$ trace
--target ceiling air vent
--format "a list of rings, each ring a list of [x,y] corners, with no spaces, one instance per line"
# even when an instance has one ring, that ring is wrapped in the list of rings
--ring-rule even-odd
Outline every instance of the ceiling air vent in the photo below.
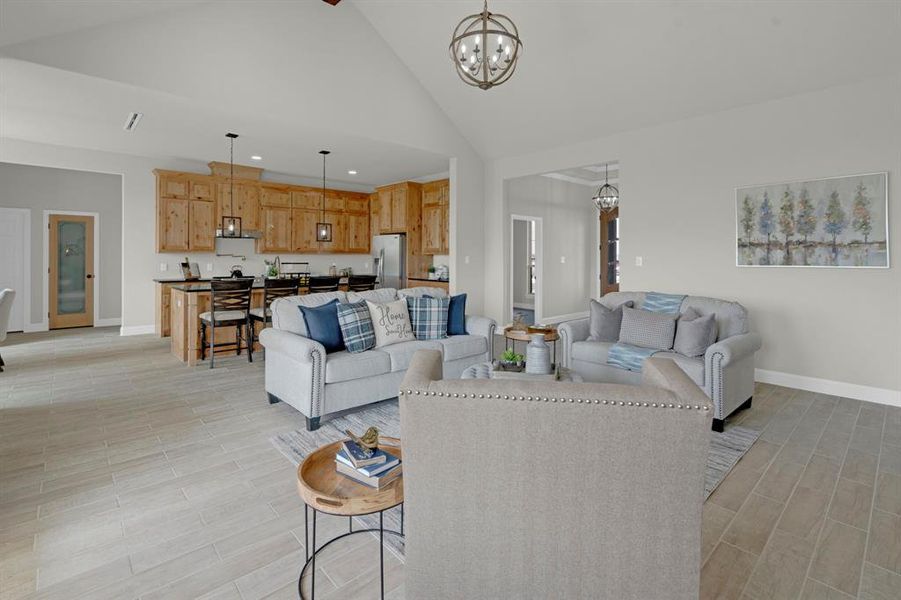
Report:
[[[143,116],[143,113],[137,112],[133,112],[129,114],[123,127],[125,131],[131,131],[135,130],[138,124]]]

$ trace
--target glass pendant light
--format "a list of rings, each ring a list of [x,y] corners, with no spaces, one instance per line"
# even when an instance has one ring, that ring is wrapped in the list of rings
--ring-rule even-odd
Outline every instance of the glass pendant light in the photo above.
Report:
[[[619,197],[618,188],[610,184],[608,180],[609,165],[605,163],[605,183],[599,187],[598,191],[592,199],[597,209],[604,212],[610,212],[618,207]]]
[[[242,235],[242,221],[240,217],[234,215],[234,143],[236,138],[238,138],[238,134],[229,132],[225,135],[230,141],[230,149],[229,204],[229,215],[223,215],[221,223],[221,237],[235,237],[240,238]]]
[[[316,225],[316,238],[317,242],[332,242],[332,224],[326,221],[324,213],[326,189],[326,157],[330,154],[330,150],[322,150],[318,152],[323,156],[323,169],[322,190],[320,214],[320,221]]]

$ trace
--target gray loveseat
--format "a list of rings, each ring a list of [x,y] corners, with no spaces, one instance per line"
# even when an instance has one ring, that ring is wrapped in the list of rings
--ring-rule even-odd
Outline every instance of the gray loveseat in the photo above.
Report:
[[[658,352],[654,357],[672,359],[714,402],[713,430],[722,431],[725,419],[736,410],[750,407],[754,389],[754,355],[761,346],[761,339],[758,334],[750,332],[749,321],[746,309],[740,303],[706,297],[686,296],[682,303],[680,313],[692,308],[702,315],[715,313],[718,330],[717,342],[707,348],[703,357],[689,357],[673,352]],[[565,322],[559,328],[563,353],[563,364],[578,373],[587,381],[632,384],[641,382],[641,373],[626,370],[607,364],[607,356],[612,343],[589,341],[589,318]],[[636,308],[641,309],[646,292],[613,292],[601,297],[598,302],[611,309],[631,300]]]
[[[640,385],[502,380],[467,380],[443,379],[440,354],[424,351],[416,354],[401,388],[400,413],[403,444],[406,538],[405,597],[432,600],[606,599],[611,600],[697,600],[699,594],[702,507],[712,408],[710,401],[670,360],[648,359]]]
[[[438,298],[448,294],[440,288],[419,287],[402,290],[386,288],[363,292],[332,292],[281,298],[272,303],[272,326],[263,330],[258,338],[265,349],[265,388],[271,402],[285,401],[306,416],[308,430],[317,430],[322,416],[395,397],[414,353],[420,349],[435,349],[441,351],[445,374],[458,378],[466,367],[490,360],[496,322],[484,317],[466,316],[466,335],[451,336],[445,339],[408,341],[355,354],[344,351],[327,354],[321,344],[307,337],[306,326],[298,306],[319,306],[336,298],[341,302],[356,302],[367,300],[378,303],[390,302],[401,296],[418,296],[427,294]]]

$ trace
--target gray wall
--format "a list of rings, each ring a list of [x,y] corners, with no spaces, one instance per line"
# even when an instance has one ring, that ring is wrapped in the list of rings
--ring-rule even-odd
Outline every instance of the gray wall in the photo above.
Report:
[[[529,244],[528,232],[530,221],[516,220],[513,224],[513,255],[512,259],[513,269],[513,306],[526,307],[533,305],[535,297],[529,293],[528,268]]]
[[[590,200],[594,190],[588,187],[538,175],[515,178],[507,182],[507,210],[506,223],[510,223],[510,214],[542,218],[541,279],[538,283],[541,292],[542,314],[535,317],[542,320],[587,311],[586,299],[594,295],[595,281],[598,215]],[[561,257],[565,257],[565,263],[561,263]]]
[[[106,174],[4,163],[0,163],[0,207],[31,209],[31,298],[30,317],[26,313],[26,321],[35,324],[42,323],[43,299],[43,261],[44,249],[43,210],[95,212],[100,214],[100,267],[99,278],[100,294],[94,300],[99,303],[99,315],[101,319],[117,319],[121,317],[122,279],[122,183],[121,176]]]

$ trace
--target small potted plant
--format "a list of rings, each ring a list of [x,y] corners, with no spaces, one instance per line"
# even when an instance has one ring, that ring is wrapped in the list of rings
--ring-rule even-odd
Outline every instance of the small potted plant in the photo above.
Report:
[[[502,369],[508,371],[522,371],[524,364],[524,358],[522,354],[518,354],[512,349],[508,349],[501,355],[500,364]]]
[[[274,261],[264,260],[266,267],[266,277],[270,279],[274,279],[278,278],[279,274],[278,264]]]
[[[427,270],[428,274],[428,279],[433,280],[439,279],[438,278],[436,268],[434,265],[430,265]]]

